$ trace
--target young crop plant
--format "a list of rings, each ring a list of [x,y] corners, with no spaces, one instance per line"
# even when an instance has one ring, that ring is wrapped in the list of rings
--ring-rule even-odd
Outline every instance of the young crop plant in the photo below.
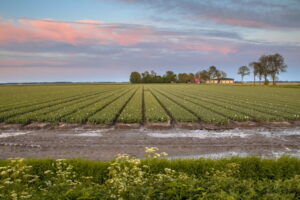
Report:
[[[175,103],[171,100],[158,92],[151,89],[152,94],[157,98],[157,99],[165,108],[171,115],[174,120],[178,122],[198,122],[198,118],[193,114],[179,105]]]
[[[277,116],[270,115],[265,113],[259,112],[252,108],[253,109],[248,109],[244,107],[242,106],[244,105],[236,105],[235,101],[228,102],[223,98],[217,98],[215,99],[208,96],[195,95],[182,91],[178,91],[178,95],[177,93],[172,93],[172,95],[175,95],[179,97],[180,95],[185,94],[184,98],[192,103],[196,104],[196,105],[205,107],[210,110],[221,114],[229,119],[236,121],[268,121],[275,120]],[[219,100],[222,99],[222,101]]]
[[[38,90],[39,91],[27,91],[27,95],[25,97],[23,94],[24,91],[18,91],[17,89],[17,94],[20,94],[19,95],[11,97],[13,99],[18,102],[9,104],[7,100],[4,104],[6,105],[1,105],[0,110],[0,112],[3,112],[16,109],[21,109],[35,105],[36,106],[47,103],[50,103],[54,101],[61,100],[65,98],[71,98],[76,97],[85,96],[96,93],[101,91],[102,90],[95,91],[95,89],[86,88],[80,93],[78,93],[78,90],[73,90],[76,88],[69,89],[63,88],[57,91],[49,90],[48,86],[44,86],[40,89],[44,89],[42,91]]]
[[[146,122],[166,122],[170,121],[169,117],[168,116],[164,110],[155,98],[151,93],[150,91],[146,91],[144,92],[145,106],[145,118]]]
[[[61,121],[62,118],[78,111],[96,103],[102,100],[111,96],[112,94],[109,92],[108,92],[103,95],[98,96],[84,101],[64,107],[60,110],[56,112],[50,112],[47,114],[39,117],[38,120],[38,121],[51,122],[57,122]]]
[[[33,105],[28,107],[17,109],[15,109],[8,111],[0,113],[0,122],[5,120],[11,117],[12,117],[26,113],[35,111],[52,106],[57,105],[62,103],[66,103],[70,101],[76,100],[84,97],[82,96],[78,97],[72,97],[61,99],[54,101],[41,104],[37,105]]]
[[[116,100],[100,111],[96,113],[88,119],[88,122],[92,124],[102,124],[109,125],[113,124],[115,119],[117,119],[118,115],[126,105],[136,91],[136,89],[132,89],[134,90],[131,90],[122,95]]]
[[[61,117],[61,121],[67,122],[70,123],[83,123],[87,122],[88,118],[100,111],[115,101],[124,94],[128,92],[130,89],[128,91],[128,89],[123,92],[113,92],[113,94],[106,97],[84,108],[80,109],[73,113],[62,118]]]
[[[183,98],[178,96],[173,93],[170,95],[169,93],[165,92],[164,93],[168,98],[172,99],[178,103],[179,104],[194,112],[200,119],[202,122],[218,124],[226,124],[230,121],[229,120],[228,118],[213,111],[210,106],[201,105],[190,101],[187,98],[184,94],[181,94],[181,96],[185,96]]]
[[[18,115],[15,117],[10,118],[4,122],[11,123],[19,123],[26,124],[30,122],[38,122],[36,121],[43,122],[45,121],[50,122],[58,122],[60,118],[60,117],[64,115],[64,113],[69,113],[73,111],[68,108],[80,108],[81,105],[83,105],[87,104],[92,101],[92,102],[98,99],[99,99],[99,95],[101,96],[103,95],[102,91],[101,93],[91,94],[93,95],[88,95],[78,99],[69,101],[68,102],[55,105],[51,106],[31,112],[20,115]],[[51,117],[49,119],[49,116],[53,116]]]
[[[140,87],[129,102],[128,103],[120,115],[117,120],[117,122],[128,123],[140,123],[142,120],[142,97],[143,91],[142,87]]]

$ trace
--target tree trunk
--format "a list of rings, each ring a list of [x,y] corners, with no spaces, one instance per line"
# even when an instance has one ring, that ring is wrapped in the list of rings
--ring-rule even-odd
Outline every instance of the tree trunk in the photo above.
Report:
[[[254,75],[254,86],[256,83],[256,75]]]
[[[276,74],[272,74],[271,77],[272,77],[273,85],[276,85]]]
[[[261,84],[261,76],[259,76],[259,84]]]
[[[264,85],[265,85],[269,84],[267,82],[267,74],[264,74]]]

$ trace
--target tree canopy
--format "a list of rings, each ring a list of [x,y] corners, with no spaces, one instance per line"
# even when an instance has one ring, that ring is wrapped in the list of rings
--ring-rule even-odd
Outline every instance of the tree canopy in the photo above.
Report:
[[[240,74],[242,78],[242,83],[244,79],[244,75],[245,76],[250,74],[250,69],[246,66],[241,66],[238,71],[238,74]]]

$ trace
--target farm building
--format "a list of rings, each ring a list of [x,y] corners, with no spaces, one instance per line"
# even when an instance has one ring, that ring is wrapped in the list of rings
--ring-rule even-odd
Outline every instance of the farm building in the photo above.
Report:
[[[224,78],[220,79],[215,79],[207,80],[206,83],[211,84],[234,84],[234,79],[228,78]]]
[[[205,81],[203,79],[199,78],[195,78],[194,81],[194,82],[199,84],[200,83],[204,83]]]

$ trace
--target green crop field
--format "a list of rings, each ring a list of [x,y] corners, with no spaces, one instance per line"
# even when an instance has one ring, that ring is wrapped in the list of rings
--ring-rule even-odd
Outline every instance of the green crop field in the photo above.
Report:
[[[299,88],[257,86],[198,85],[196,84],[138,84],[134,85],[126,84],[67,84],[63,85],[32,85],[0,86],[0,123],[19,123],[26,124],[34,122],[52,122],[102,124],[111,125],[117,123],[146,123],[159,122],[163,123],[192,122],[196,123],[200,122],[216,124],[225,124],[235,121],[243,122],[252,121],[258,122],[281,121],[293,121],[300,120],[300,92]]]

